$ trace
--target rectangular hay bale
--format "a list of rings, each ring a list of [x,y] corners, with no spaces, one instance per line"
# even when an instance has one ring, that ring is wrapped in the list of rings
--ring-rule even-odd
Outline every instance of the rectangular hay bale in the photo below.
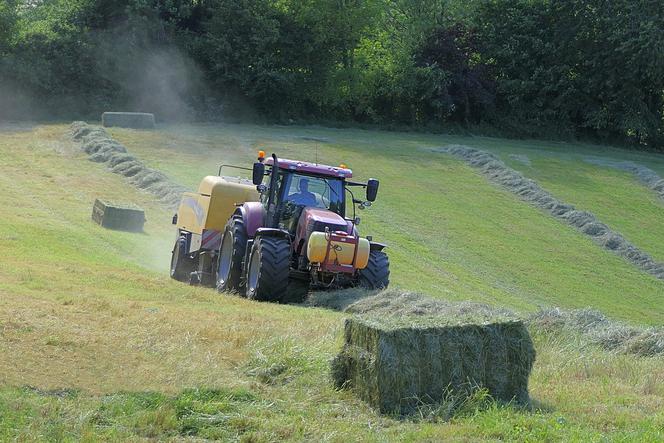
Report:
[[[102,126],[107,127],[117,127],[139,129],[151,129],[155,127],[155,121],[154,114],[148,113],[126,112],[104,112],[102,115]]]
[[[332,363],[332,374],[337,387],[349,387],[360,397],[382,413],[395,414],[408,414],[414,412],[419,405],[440,403],[451,395],[469,395],[475,387],[485,388],[495,400],[528,404],[528,379],[536,355],[525,325],[520,321],[508,320],[482,324],[441,323],[440,318],[406,320],[373,316],[355,316],[345,320],[345,337],[343,349]]]
[[[94,221],[103,227],[110,229],[134,232],[139,232],[143,231],[145,219],[144,211],[140,208],[133,206],[113,204],[96,198],[93,206],[92,219]]]

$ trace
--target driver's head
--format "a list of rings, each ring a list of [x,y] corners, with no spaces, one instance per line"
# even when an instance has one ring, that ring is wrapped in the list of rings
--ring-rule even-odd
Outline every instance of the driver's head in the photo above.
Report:
[[[308,192],[308,186],[309,180],[307,179],[300,179],[298,186],[300,192],[304,193]]]

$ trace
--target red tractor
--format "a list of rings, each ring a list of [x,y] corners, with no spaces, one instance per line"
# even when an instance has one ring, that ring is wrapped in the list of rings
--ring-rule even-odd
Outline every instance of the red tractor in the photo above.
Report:
[[[265,160],[262,150],[252,170],[252,182],[224,177],[205,177],[198,194],[185,194],[174,221],[178,226],[178,235],[171,264],[171,276],[183,280],[188,277],[215,287],[221,291],[236,291],[251,299],[286,302],[297,302],[303,299],[310,288],[339,288],[357,286],[373,289],[386,288],[389,282],[389,261],[384,251],[385,245],[359,235],[357,226],[361,220],[355,216],[355,206],[365,210],[376,199],[379,181],[371,178],[367,183],[351,182],[352,171],[343,166],[335,167],[277,158],[275,154]],[[351,188],[366,188],[366,200],[357,200]],[[353,208],[353,218],[346,216],[347,207]],[[226,220],[222,230],[219,225],[221,219]],[[347,205],[347,194],[352,204]],[[268,177],[267,185],[262,182]]]

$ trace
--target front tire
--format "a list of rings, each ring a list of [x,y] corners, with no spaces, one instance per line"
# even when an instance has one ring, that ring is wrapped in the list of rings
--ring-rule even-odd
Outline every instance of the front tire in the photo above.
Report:
[[[193,270],[193,260],[188,256],[187,245],[187,240],[184,235],[179,237],[176,241],[172,252],[172,256],[170,268],[170,277],[178,281],[188,282],[190,278],[190,275]]]
[[[217,262],[217,267],[216,286],[218,291],[229,291],[233,290],[240,291],[242,283],[242,263],[246,252],[247,240],[247,235],[245,226],[241,216],[233,216],[226,225],[219,252]]]
[[[390,273],[388,256],[382,251],[374,250],[370,252],[367,266],[359,271],[359,277],[358,282],[359,286],[372,290],[377,289],[384,289],[388,287]]]
[[[250,299],[262,301],[280,301],[286,294],[289,278],[291,249],[289,240],[283,238],[267,237],[259,237],[253,244],[248,264],[246,284],[246,296]]]

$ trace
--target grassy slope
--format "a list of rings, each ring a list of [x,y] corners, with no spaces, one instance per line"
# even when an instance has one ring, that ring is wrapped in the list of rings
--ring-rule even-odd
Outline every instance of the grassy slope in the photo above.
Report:
[[[593,212],[604,222],[620,232],[631,241],[659,261],[664,262],[664,222],[664,203],[657,195],[635,179],[632,174],[611,169],[598,167],[581,162],[576,158],[568,159],[550,156],[535,159],[530,166],[513,165],[529,177],[535,179],[558,197],[579,207]]]
[[[393,283],[402,287],[419,290],[448,299],[471,299],[528,310],[547,305],[570,307],[594,306],[615,317],[642,323],[659,323],[664,316],[664,283],[641,272],[620,258],[600,249],[585,236],[520,201],[506,191],[490,185],[480,176],[460,162],[439,154],[426,154],[421,147],[460,142],[492,150],[504,155],[508,148],[490,139],[465,139],[392,133],[311,128],[268,128],[244,125],[209,127],[173,127],[153,133],[114,129],[114,133],[132,152],[194,189],[202,175],[214,173],[219,163],[249,165],[258,147],[276,151],[280,156],[314,159],[316,143],[302,138],[315,136],[329,139],[329,143],[318,143],[318,160],[332,164],[347,163],[362,178],[379,177],[382,181],[379,199],[371,209],[363,213],[362,232],[388,242],[393,263]],[[660,229],[644,230],[639,238],[653,250],[664,243],[658,236]],[[643,194],[636,207],[650,195],[639,184],[630,188],[634,196]],[[562,177],[558,186],[565,186],[566,177]],[[515,143],[522,151],[527,143]],[[655,212],[661,208],[653,205],[649,210]],[[625,304],[626,295],[633,302]]]
[[[573,337],[535,334],[538,360],[530,383],[537,412],[524,412],[504,407],[467,405],[462,414],[448,423],[401,421],[378,416],[347,392],[333,391],[327,373],[327,362],[340,345],[341,314],[328,311],[254,303],[175,283],[154,269],[167,265],[163,257],[172,236],[168,213],[98,165],[91,164],[62,138],[65,127],[53,126],[26,133],[0,133],[0,208],[0,356],[0,440],[76,440],[203,437],[248,440],[312,439],[330,441],[416,439],[600,440],[604,436],[618,440],[654,440],[664,438],[664,371],[661,358],[645,359],[610,355],[575,343]],[[490,298],[516,306],[531,307],[534,301],[518,302],[526,290],[500,287],[497,276],[511,268],[493,263],[474,268],[500,249],[481,251],[474,236],[465,233],[476,228],[483,241],[503,232],[500,223],[477,224],[476,216],[466,216],[467,225],[450,223],[469,203],[450,196],[462,192],[467,199],[488,187],[455,162],[441,161],[431,170],[412,153],[401,154],[393,147],[382,152],[392,158],[402,155],[417,168],[418,190],[431,186],[439,173],[447,214],[440,223],[455,228],[440,255],[422,237],[394,248],[395,283],[432,289],[437,277],[427,265],[417,268],[422,275],[410,275],[405,270],[414,260],[405,253],[411,246],[434,263],[445,260],[441,287],[452,283],[457,297]],[[149,219],[144,236],[103,230],[88,221],[93,199],[98,195],[144,205]],[[372,231],[386,225],[384,233],[394,244],[409,237],[392,211],[407,204],[409,198],[388,182],[400,172],[395,165],[380,161],[375,174],[384,179],[381,200],[366,221]],[[205,164],[194,151],[181,155],[154,155],[155,162],[190,184],[217,162]],[[507,206],[503,218],[511,212],[547,224],[539,214],[513,204],[508,196],[489,187],[491,195]],[[357,153],[336,147],[358,169],[367,169]],[[136,153],[150,159],[163,139],[155,132],[154,144]],[[436,222],[417,228],[421,237],[441,232]],[[632,284],[647,295],[649,280],[626,280]],[[581,244],[579,254],[595,253],[574,235],[569,245]],[[480,217],[490,198],[481,197],[474,212]],[[562,237],[567,234],[553,223],[548,227]],[[632,312],[631,319],[638,322],[642,317]],[[517,229],[530,229],[529,222]]]

